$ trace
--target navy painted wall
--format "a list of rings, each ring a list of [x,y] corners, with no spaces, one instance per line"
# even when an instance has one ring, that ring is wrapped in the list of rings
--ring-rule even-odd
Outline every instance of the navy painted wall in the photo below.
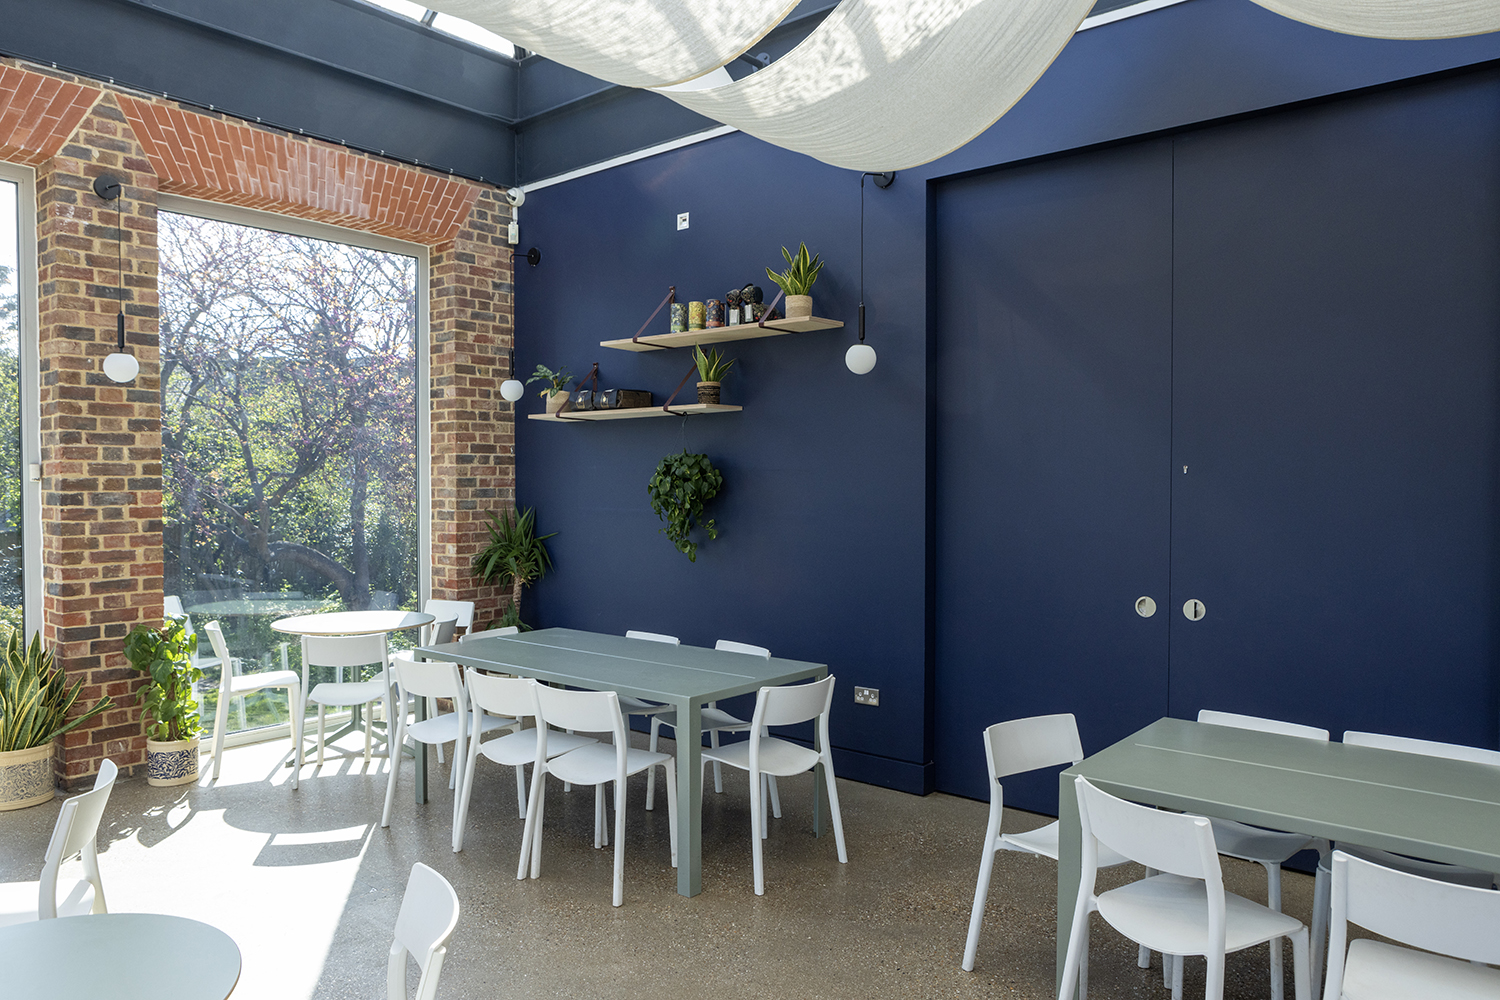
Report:
[[[1242,0],[1193,1],[1080,34],[1028,96],[986,134],[943,160],[902,174],[888,191],[867,190],[865,299],[879,364],[870,376],[854,377],[841,365],[852,329],[734,344],[740,367],[726,384],[726,401],[745,405],[742,415],[566,427],[522,420],[517,433],[519,500],[539,508],[541,528],[562,532],[552,543],[558,572],[536,586],[527,616],[537,622],[616,632],[636,628],[673,633],[696,645],[728,637],[768,646],[779,655],[828,662],[841,681],[832,730],[841,774],[917,792],[933,787],[933,638],[930,625],[929,363],[927,270],[931,179],[1187,126],[1500,58],[1500,37],[1406,44],[1352,38],[1302,26]],[[517,273],[517,368],[564,364],[579,373],[598,360],[608,385],[670,393],[690,363],[684,352],[635,355],[599,349],[598,340],[630,336],[673,283],[683,299],[714,297],[763,273],[782,245],[804,240],[830,261],[815,291],[819,313],[853,322],[858,294],[859,186],[853,174],[735,135],[533,192],[522,212],[524,243],[544,249],[543,265]],[[659,534],[644,489],[659,457],[684,447],[707,452],[725,472],[727,486],[713,511],[724,533],[691,565]],[[880,687],[880,708],[853,706],[853,684]],[[673,219],[690,210],[693,228],[676,233]],[[533,395],[521,409],[541,408]]]

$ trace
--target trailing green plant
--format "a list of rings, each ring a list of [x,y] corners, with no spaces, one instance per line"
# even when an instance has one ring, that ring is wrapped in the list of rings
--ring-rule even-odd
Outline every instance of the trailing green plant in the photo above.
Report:
[[[549,384],[538,393],[544,397],[549,397],[563,390],[572,378],[571,372],[565,368],[555,372],[543,365],[538,364],[534,372],[526,381],[528,385],[534,382],[543,381]]]
[[[824,264],[818,255],[809,256],[806,244],[802,243],[797,254],[793,255],[783,246],[782,253],[789,267],[785,272],[778,273],[766,268],[769,279],[777,285],[789,296],[808,295]]]
[[[661,461],[648,485],[652,509],[667,526],[659,530],[692,562],[696,561],[697,544],[690,539],[690,531],[696,527],[703,529],[710,539],[717,539],[718,532],[713,519],[703,520],[704,505],[719,492],[723,485],[723,474],[713,466],[706,454],[689,454],[685,449],[680,455],[668,455]]]
[[[490,513],[489,542],[476,556],[473,571],[475,576],[486,582],[511,588],[511,606],[515,611],[517,621],[502,624],[519,624],[519,610],[523,588],[544,576],[553,566],[544,541],[557,533],[536,536],[534,507],[516,513]]]
[[[192,689],[194,683],[202,679],[204,671],[193,665],[192,657],[197,647],[197,635],[187,632],[185,619],[169,615],[160,629],[143,624],[135,626],[125,639],[124,652],[133,667],[148,676],[148,683],[140,690],[140,702],[151,721],[147,729],[147,737],[160,743],[190,739],[201,732],[202,727]],[[231,669],[226,662],[220,669]]]
[[[721,382],[735,363],[732,359],[727,360],[723,358],[720,350],[712,347],[706,354],[700,346],[694,345],[693,350],[694,359],[700,376],[699,380],[705,382]]]
[[[78,679],[69,689],[63,671],[57,668],[52,652],[43,648],[39,632],[34,634],[29,646],[22,644],[20,629],[13,629],[6,640],[3,659],[0,663],[0,752],[30,749],[46,745],[112,707],[112,698],[103,697],[81,715],[71,720],[66,719],[80,695],[84,680]]]

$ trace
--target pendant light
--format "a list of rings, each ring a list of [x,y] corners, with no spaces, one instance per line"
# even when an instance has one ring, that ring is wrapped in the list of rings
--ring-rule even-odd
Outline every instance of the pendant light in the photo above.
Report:
[[[106,174],[94,179],[93,190],[102,201],[115,202],[117,218],[117,297],[119,304],[116,327],[117,333],[116,351],[105,358],[102,367],[105,376],[115,383],[128,383],[134,380],[139,371],[138,361],[126,351],[123,278],[123,214],[120,199],[122,192],[122,182],[117,178]]]
[[[866,176],[874,177],[876,186],[882,189],[888,188],[894,182],[895,172],[879,173],[862,173],[860,177],[860,301],[858,307],[858,332],[859,342],[847,349],[845,361],[849,370],[857,375],[867,374],[875,367],[877,359],[875,350],[865,342],[865,305],[863,300],[864,284],[864,182]]]
[[[500,388],[500,394],[505,401],[513,403],[518,401],[524,396],[525,390],[524,384],[515,377],[514,364],[514,351],[512,348],[509,352],[509,376],[502,384]]]

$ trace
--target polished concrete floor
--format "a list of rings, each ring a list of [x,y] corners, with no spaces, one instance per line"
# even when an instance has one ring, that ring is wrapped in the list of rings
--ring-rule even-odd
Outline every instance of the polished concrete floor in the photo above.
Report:
[[[766,896],[753,895],[745,775],[727,772],[725,794],[705,796],[703,894],[691,899],[676,895],[664,801],[651,814],[644,811],[644,775],[630,779],[623,907],[611,907],[612,851],[592,849],[592,792],[549,787],[542,878],[519,882],[514,878],[521,831],[512,770],[481,761],[464,851],[452,854],[447,769],[433,761],[430,802],[414,806],[411,761],[403,762],[392,825],[379,828],[387,764],[343,761],[305,770],[299,791],[290,789],[285,741],[227,750],[220,781],[175,788],[149,788],[142,777],[120,780],[100,832],[100,861],[110,910],[174,913],[212,923],[228,932],[242,948],[244,966],[236,999],[383,998],[387,951],[407,874],[415,860],[432,865],[453,883],[463,906],[439,994],[447,998],[617,997],[812,998],[1053,997],[1055,865],[1048,860],[1005,852],[998,858],[975,972],[959,969],[987,814],[986,804],[943,795],[920,798],[848,781],[839,781],[850,863],[838,864],[833,838],[811,836],[811,775],[782,780],[783,820],[773,821],[766,847]],[[1134,947],[1095,920],[1091,968],[1092,996],[1165,998],[1158,958],[1149,972],[1136,968]],[[0,880],[35,879],[61,799],[45,806],[0,815]],[[1229,956],[1226,998],[1269,997],[1266,948]],[[1260,867],[1225,859],[1229,889],[1263,902],[1266,882]],[[1312,879],[1289,872],[1283,881],[1287,912],[1308,920]],[[1202,962],[1189,962],[1186,995],[1202,995]],[[1006,814],[1007,830],[1039,825],[1044,818],[1019,812]]]

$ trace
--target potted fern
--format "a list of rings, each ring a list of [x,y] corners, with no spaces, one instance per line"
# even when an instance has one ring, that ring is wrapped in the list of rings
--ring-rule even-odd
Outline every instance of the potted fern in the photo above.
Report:
[[[489,528],[490,540],[475,558],[474,575],[485,582],[511,588],[510,604],[497,626],[515,625],[525,629],[520,619],[520,604],[523,587],[541,578],[553,567],[544,541],[557,533],[539,536],[535,532],[535,512],[533,507],[517,513],[505,512],[498,514],[491,512]]]
[[[818,255],[809,255],[806,245],[802,243],[797,254],[793,255],[784,246],[781,250],[789,268],[780,274],[767,268],[767,276],[785,292],[786,316],[787,320],[808,319],[813,315],[813,305],[810,290],[824,264]]]
[[[19,809],[49,801],[54,797],[55,780],[53,760],[55,740],[112,707],[112,699],[104,697],[71,721],[66,718],[79,698],[83,684],[81,678],[68,688],[64,673],[56,665],[52,652],[43,648],[39,634],[34,635],[29,646],[22,646],[20,630],[10,630],[0,665],[0,811]]]
[[[724,359],[721,352],[716,348],[712,348],[706,354],[701,347],[694,345],[693,352],[700,379],[697,384],[697,397],[700,404],[719,404],[721,400],[721,381],[733,366],[734,361]]]
[[[131,665],[148,676],[148,683],[140,690],[140,702],[150,720],[147,729],[147,783],[154,786],[172,786],[196,781],[198,774],[200,719],[192,685],[203,678],[203,671],[192,664],[197,645],[197,635],[187,632],[185,618],[168,617],[160,629],[138,624],[125,638],[124,652]],[[226,662],[221,669],[231,669]]]

